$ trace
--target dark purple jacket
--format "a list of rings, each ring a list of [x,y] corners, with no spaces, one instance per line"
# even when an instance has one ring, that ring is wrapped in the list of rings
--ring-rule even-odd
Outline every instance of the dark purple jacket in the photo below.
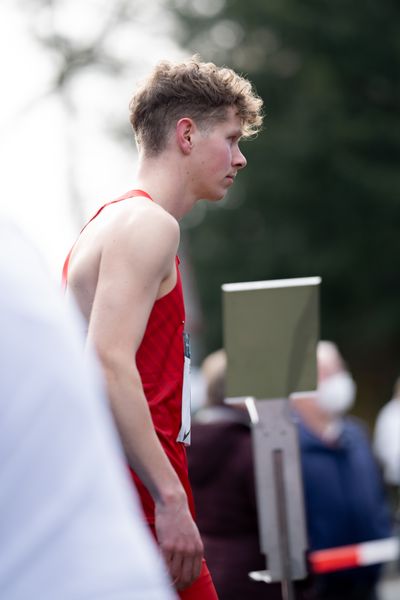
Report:
[[[250,431],[246,413],[237,408],[219,407],[205,411],[204,415],[210,414],[210,421],[192,424],[192,443],[188,450],[189,474],[193,491],[197,516],[196,520],[205,546],[205,556],[217,590],[220,600],[281,600],[281,584],[269,584],[254,582],[247,577],[249,571],[266,569],[265,556],[261,555],[259,549],[257,516]]]

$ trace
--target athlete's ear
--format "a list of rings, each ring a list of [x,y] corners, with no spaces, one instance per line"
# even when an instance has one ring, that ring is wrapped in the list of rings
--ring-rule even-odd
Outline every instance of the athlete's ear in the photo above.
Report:
[[[182,152],[187,155],[191,153],[193,142],[193,135],[195,127],[193,120],[188,117],[185,117],[180,119],[177,123],[176,128],[176,137],[178,145]]]

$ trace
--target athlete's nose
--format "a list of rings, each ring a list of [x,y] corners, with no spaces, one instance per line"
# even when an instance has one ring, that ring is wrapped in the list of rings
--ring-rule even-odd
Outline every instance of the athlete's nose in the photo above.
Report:
[[[242,169],[247,165],[247,161],[244,155],[241,151],[239,147],[237,147],[237,150],[234,157],[234,165],[237,170]]]

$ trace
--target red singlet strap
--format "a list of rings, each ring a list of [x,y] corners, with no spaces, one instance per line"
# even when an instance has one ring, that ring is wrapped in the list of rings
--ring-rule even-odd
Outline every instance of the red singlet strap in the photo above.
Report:
[[[151,196],[146,192],[139,189],[135,189],[128,192],[122,196],[101,206],[97,211],[84,226],[81,230],[80,235],[83,231],[89,224],[92,221],[102,212],[102,210],[108,206],[127,199],[140,196],[142,197],[146,197],[151,200],[152,200]],[[76,243],[76,241],[71,248],[66,258],[63,266],[62,275],[62,287],[65,291],[67,283],[69,262],[72,251]]]

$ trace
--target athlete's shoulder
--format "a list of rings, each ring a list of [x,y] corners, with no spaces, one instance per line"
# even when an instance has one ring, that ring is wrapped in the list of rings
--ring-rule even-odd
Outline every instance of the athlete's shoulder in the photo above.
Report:
[[[102,237],[102,249],[103,263],[106,256],[111,257],[122,257],[126,260],[139,264],[150,271],[158,266],[163,270],[168,269],[178,249],[180,237],[179,225],[175,218],[160,206],[145,197],[138,197],[131,201],[118,203],[113,210],[114,214],[107,222],[107,226]]]
[[[145,235],[155,235],[159,232],[165,235],[174,237],[179,236],[179,225],[176,219],[169,213],[159,205],[147,197],[143,196],[139,196],[129,200],[117,202],[111,206],[111,212],[108,212],[106,221],[107,225],[107,231],[113,236],[117,230],[119,239],[123,238],[125,234],[130,237],[133,233],[137,236],[142,237]]]
[[[157,203],[145,199],[139,198],[138,203],[127,222],[128,227],[135,231],[135,234],[140,236],[140,239],[147,238],[153,243],[156,241],[159,245],[163,239],[174,244],[179,243],[180,231],[178,221],[169,213]]]
[[[144,217],[151,216],[150,221],[172,229],[179,229],[179,224],[175,217],[173,216],[155,201],[145,203],[142,202]]]

